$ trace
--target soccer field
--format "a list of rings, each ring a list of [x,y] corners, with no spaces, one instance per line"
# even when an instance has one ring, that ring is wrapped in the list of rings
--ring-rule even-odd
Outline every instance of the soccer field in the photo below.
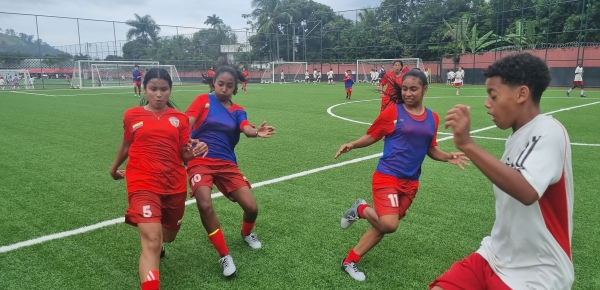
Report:
[[[389,235],[360,261],[359,267],[368,276],[365,282],[356,282],[340,269],[340,262],[369,226],[363,219],[345,231],[340,228],[340,215],[360,197],[371,203],[371,178],[382,149],[382,142],[332,159],[340,145],[362,136],[379,111],[379,96],[370,84],[355,84],[352,101],[345,100],[343,84],[332,85],[280,84],[249,84],[248,93],[235,95],[233,100],[245,108],[252,123],[257,124],[264,120],[276,127],[277,134],[270,139],[241,139],[236,151],[240,168],[253,184],[253,193],[258,203],[259,213],[255,231],[264,247],[253,251],[240,236],[242,209],[218,194],[214,196],[214,205],[238,271],[232,279],[222,277],[217,253],[211,245],[201,224],[196,206],[190,200],[178,238],[168,245],[166,257],[161,260],[161,289],[423,289],[454,262],[477,250],[483,237],[489,235],[495,217],[492,184],[472,165],[463,171],[452,165],[425,158],[418,195],[396,232]],[[137,266],[140,250],[139,237],[135,228],[122,223],[128,200],[124,181],[114,181],[108,173],[123,135],[122,117],[125,110],[140,102],[129,89],[56,90],[0,92],[0,169],[0,289],[140,289]],[[566,97],[565,90],[551,88],[544,94],[541,104],[543,113],[549,112],[565,126],[571,138],[575,189],[573,248],[576,281],[573,289],[600,289],[599,258],[600,227],[598,162],[600,158],[600,91],[586,91],[588,98]],[[448,110],[457,103],[470,105],[475,141],[499,158],[504,150],[504,140],[511,132],[496,129],[483,104],[486,94],[483,86],[465,86],[457,97],[452,86],[432,85],[423,103],[444,118]],[[196,95],[209,91],[206,86],[175,87],[171,98],[183,112]],[[447,130],[440,124],[439,147],[446,151],[456,151]]]

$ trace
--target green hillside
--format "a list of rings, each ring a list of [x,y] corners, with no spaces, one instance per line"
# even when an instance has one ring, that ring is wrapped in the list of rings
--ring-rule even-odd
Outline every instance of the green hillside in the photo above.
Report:
[[[31,39],[29,41],[18,36],[9,35],[0,33],[0,52],[17,52],[34,55],[38,55],[40,53],[40,49],[42,55],[48,54],[52,55],[56,55],[63,52],[59,50],[54,48],[43,41],[39,47],[36,41]]]

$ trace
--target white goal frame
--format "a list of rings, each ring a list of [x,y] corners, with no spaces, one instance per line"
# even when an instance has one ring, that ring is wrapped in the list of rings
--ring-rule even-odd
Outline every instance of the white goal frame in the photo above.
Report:
[[[129,66],[133,70],[134,65],[138,65],[141,71],[144,72],[146,68],[156,67],[161,64],[157,61],[113,61],[91,60],[78,60],[76,63],[71,80],[71,88],[89,88],[104,87],[102,86],[98,86],[98,81],[102,84],[102,79],[99,80],[93,70],[93,65],[105,64],[108,65],[121,65],[124,67]],[[123,85],[117,86],[106,86],[109,87],[126,87],[131,86],[131,76],[128,74],[129,82],[123,82]],[[84,82],[84,80],[91,80],[91,86],[88,81]]]
[[[266,69],[261,78],[261,83],[265,83],[269,81],[275,84],[276,80],[280,80],[279,76],[280,72],[275,72],[276,66],[287,65],[299,65],[295,72],[293,71],[290,72],[288,67],[288,72],[284,72],[285,75],[289,75],[294,74],[294,80],[291,82],[299,82],[300,80],[297,79],[298,75],[302,75],[301,81],[304,81],[304,73],[300,70],[308,70],[308,62],[270,62],[268,66],[271,66],[271,75],[268,79],[266,73],[270,71]],[[292,70],[295,70],[293,67]]]
[[[0,90],[4,90],[7,88],[12,89],[13,85],[13,79],[15,75],[18,75],[19,81],[15,88],[17,91],[19,88],[26,89],[34,89],[34,82],[30,75],[29,71],[25,69],[0,69],[0,74],[4,80],[4,84],[0,86]],[[10,75],[10,81],[8,78]]]
[[[395,59],[357,59],[356,68],[356,82],[371,82],[370,77],[370,69],[375,68],[378,73],[380,69],[381,65],[386,65],[386,72],[392,70],[394,61],[399,60],[403,62],[404,67],[414,68],[418,68],[424,72],[424,68],[423,61],[419,58],[399,58]]]

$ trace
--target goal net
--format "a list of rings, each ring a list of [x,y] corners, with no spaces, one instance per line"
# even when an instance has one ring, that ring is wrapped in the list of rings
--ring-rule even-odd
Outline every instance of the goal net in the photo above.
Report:
[[[132,72],[135,65],[138,65],[140,71],[144,73],[151,68],[156,67],[165,68],[169,73],[173,81],[173,85],[181,85],[181,80],[175,66],[171,65],[160,65],[158,61],[97,61],[81,60],[76,63],[71,82],[71,88],[90,88],[103,87],[107,88],[114,87],[128,87],[132,86]]]
[[[308,69],[307,62],[273,62],[269,63],[271,70],[266,69],[261,78],[261,83],[276,83],[299,82],[304,81],[304,72]],[[282,79],[282,72],[283,74],[283,82]]]
[[[34,89],[34,79],[30,75],[28,71],[24,69],[0,69],[0,77],[1,75],[0,84],[0,90],[15,90],[30,89]]]
[[[423,61],[419,58],[401,58],[399,59],[361,59],[357,60],[356,76],[357,82],[371,82],[372,80],[371,73],[374,69],[378,77],[382,66],[386,71],[392,71],[394,61],[399,60],[403,61],[403,66],[410,68],[408,69],[418,68],[422,71],[424,71]]]

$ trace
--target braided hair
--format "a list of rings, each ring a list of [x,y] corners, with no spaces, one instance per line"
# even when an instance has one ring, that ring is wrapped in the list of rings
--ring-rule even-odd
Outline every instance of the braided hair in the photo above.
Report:
[[[233,95],[236,95],[237,93],[238,88],[237,87],[240,82],[247,82],[246,78],[238,66],[234,64],[229,63],[226,59],[220,61],[214,75],[214,79],[215,79],[220,75],[224,73],[228,73],[232,75],[234,78],[234,82],[235,80]]]
[[[402,86],[392,79],[391,84],[393,87],[395,92],[390,98],[389,102],[383,106],[384,108],[391,104],[400,104],[404,103],[402,96]],[[421,85],[426,86],[428,85],[427,78],[423,72],[418,68],[413,68],[404,74],[402,78],[403,83],[407,77],[416,77],[420,81]]]

